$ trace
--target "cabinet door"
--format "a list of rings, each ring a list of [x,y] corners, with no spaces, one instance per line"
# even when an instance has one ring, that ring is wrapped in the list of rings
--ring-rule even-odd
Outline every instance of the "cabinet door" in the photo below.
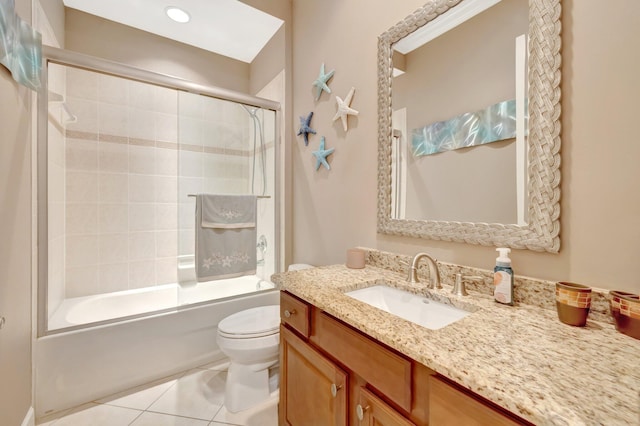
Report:
[[[284,326],[281,326],[281,382],[280,391],[279,424],[290,426],[347,426],[347,374],[294,334]]]
[[[384,347],[370,338],[342,323],[333,317],[316,309],[312,314],[313,322],[312,333],[309,340],[342,364],[351,372],[355,373],[388,399],[407,412],[411,410],[412,396],[411,392],[412,366],[410,360]]]
[[[458,389],[436,376],[431,376],[430,381],[430,393],[429,420],[431,425],[446,426],[504,426],[529,425],[530,423],[517,419],[501,411]]]
[[[403,416],[364,387],[360,389],[360,395],[358,403],[355,407],[356,415],[359,420],[361,426],[415,426],[415,424]]]

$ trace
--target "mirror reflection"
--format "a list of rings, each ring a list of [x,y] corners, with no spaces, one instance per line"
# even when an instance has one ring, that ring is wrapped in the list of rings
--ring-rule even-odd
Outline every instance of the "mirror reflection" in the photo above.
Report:
[[[560,156],[561,0],[466,0],[460,1],[432,0],[380,35],[378,41],[378,232],[402,236],[554,252],[559,251],[560,181]],[[423,49],[413,52],[424,40],[403,52],[399,47],[421,31],[437,34]],[[481,9],[450,22],[451,18],[469,6]],[[515,101],[515,111],[527,109],[527,114],[512,113],[511,101]],[[465,30],[474,20],[485,25]],[[507,9],[497,16],[490,16],[503,8]],[[456,128],[456,120],[465,125]]]
[[[484,1],[486,10],[471,10],[466,6],[483,2],[463,2],[393,45],[392,139],[391,148],[392,185],[391,216],[396,219],[525,224],[527,219],[527,166],[526,153],[527,117],[526,111],[527,89],[527,39],[529,18],[527,0]]]

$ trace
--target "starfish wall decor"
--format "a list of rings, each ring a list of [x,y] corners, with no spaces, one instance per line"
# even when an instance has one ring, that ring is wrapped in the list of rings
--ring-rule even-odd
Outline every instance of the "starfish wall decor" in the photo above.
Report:
[[[327,84],[328,80],[334,75],[335,70],[331,70],[330,72],[325,74],[325,65],[326,64],[322,63],[319,74],[318,78],[312,83],[316,88],[316,101],[319,100],[323,90],[330,94],[331,90]]]
[[[356,110],[349,107],[356,89],[352,87],[343,101],[339,96],[336,96],[336,100],[338,109],[332,121],[334,121],[340,118],[342,122],[343,128],[345,132],[348,130],[348,125],[347,121],[348,115],[352,115],[356,116],[360,113]]]
[[[310,127],[310,123],[314,113],[312,110],[307,117],[300,116],[300,128],[297,134],[298,136],[302,135],[304,139],[305,146],[308,146],[309,140],[308,141],[309,134],[316,134],[316,131]]]
[[[325,149],[325,138],[323,135],[321,138],[320,145],[318,150],[311,153],[316,157],[316,170],[320,169],[320,165],[325,165],[323,166],[328,170],[332,169],[326,159],[328,155],[332,154],[336,148]]]

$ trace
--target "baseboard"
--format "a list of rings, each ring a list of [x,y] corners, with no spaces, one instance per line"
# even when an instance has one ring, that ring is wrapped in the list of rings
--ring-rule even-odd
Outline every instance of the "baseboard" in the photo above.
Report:
[[[29,409],[24,419],[21,424],[21,426],[35,426],[35,416],[34,409],[33,407],[29,407]]]

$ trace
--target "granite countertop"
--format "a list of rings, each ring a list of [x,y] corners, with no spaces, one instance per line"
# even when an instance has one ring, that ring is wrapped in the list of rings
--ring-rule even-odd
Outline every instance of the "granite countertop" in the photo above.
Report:
[[[372,266],[357,270],[335,265],[272,275],[272,281],[282,289],[290,292],[370,336],[529,421],[540,425],[640,425],[640,341],[617,332],[611,324],[589,320],[586,327],[571,327],[560,322],[554,310],[524,305],[513,307],[495,303],[492,297],[472,292],[467,297],[453,296],[445,281],[443,290],[428,290],[435,298],[446,297],[455,305],[464,304],[477,310],[470,315],[439,330],[430,330],[346,296],[344,292],[366,287],[380,283],[421,294],[425,292],[425,284],[411,285],[398,273]]]

